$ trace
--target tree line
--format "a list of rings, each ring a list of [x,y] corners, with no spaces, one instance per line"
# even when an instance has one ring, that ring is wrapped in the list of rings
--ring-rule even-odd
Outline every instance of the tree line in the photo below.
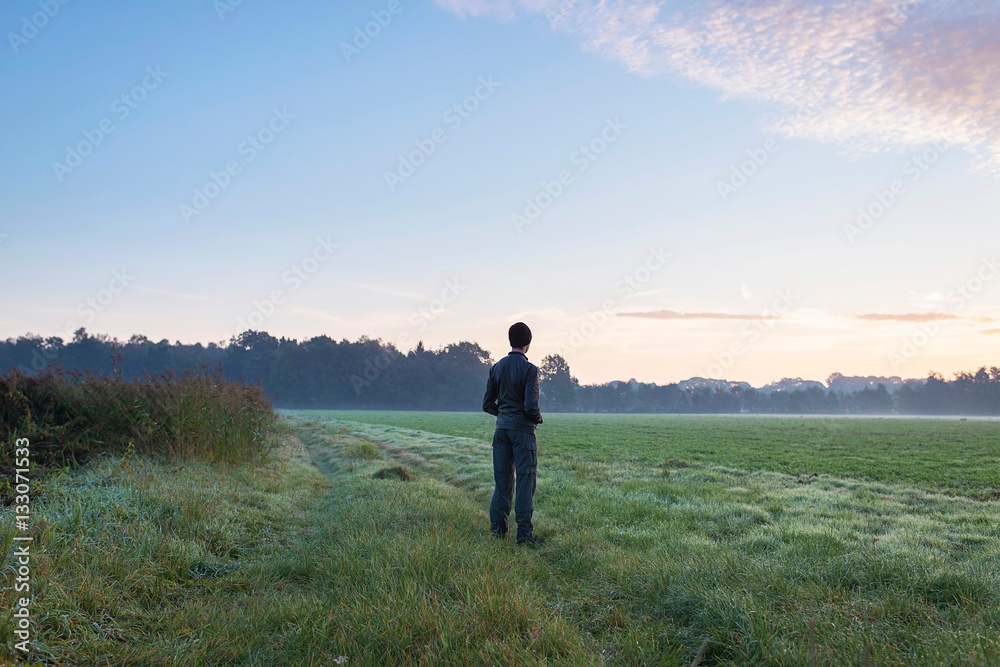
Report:
[[[0,342],[0,369],[15,369],[34,375],[50,370],[136,378],[166,373],[180,375],[186,372],[221,372],[225,378],[260,384],[277,407],[294,408],[449,410],[479,410],[488,370],[495,360],[475,342],[464,341],[429,350],[421,343],[405,353],[390,343],[365,337],[352,341],[321,336],[299,341],[250,330],[235,336],[227,344],[188,344],[152,341],[137,334],[125,342],[79,329],[71,341],[30,335]],[[644,383],[631,380],[581,386],[563,357],[551,354],[540,361],[542,410],[568,412],[654,413],[700,413],[1000,415],[1000,367],[958,373],[950,380],[932,373],[925,382],[905,385],[891,392],[884,385],[848,392],[812,387],[790,391],[761,391],[743,383],[669,384]]]

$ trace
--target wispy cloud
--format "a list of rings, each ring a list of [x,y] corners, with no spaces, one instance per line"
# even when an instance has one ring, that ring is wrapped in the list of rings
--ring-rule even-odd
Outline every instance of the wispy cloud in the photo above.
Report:
[[[141,291],[184,299],[202,301],[212,303],[218,303],[218,301],[209,297],[204,295],[190,294],[183,293],[145,286],[140,286],[137,288]]]
[[[316,319],[340,323],[344,322],[343,318],[336,316],[324,311],[298,306],[289,306],[288,310],[292,313],[306,316],[312,319]]]
[[[547,17],[551,29],[576,34],[585,49],[597,52],[642,75],[672,73],[723,93],[725,97],[755,100],[777,110],[771,129],[786,135],[836,143],[851,151],[879,151],[924,145],[942,140],[978,155],[982,166],[1000,172],[1000,6],[995,0],[830,0],[818,3],[801,0],[737,0],[733,2],[690,3],[688,11],[669,13],[663,0],[436,0],[438,5],[463,16],[490,16],[506,20],[519,12]],[[796,113],[795,122],[780,122],[789,113]]]
[[[944,313],[903,313],[897,314],[885,313],[868,313],[864,314],[853,314],[846,316],[854,319],[872,322],[924,322],[967,319],[957,315]]]
[[[377,294],[401,297],[412,300],[419,301],[427,301],[427,296],[416,293],[399,290],[374,284],[360,283],[347,283],[348,286],[355,287],[367,290]]]
[[[948,313],[827,313],[823,311],[811,311],[811,319],[815,320],[818,316],[838,318],[868,322],[898,322],[917,323],[938,321],[997,322],[998,318],[982,317],[969,317]],[[793,316],[782,316],[775,314],[746,314],[715,312],[686,312],[671,310],[657,310],[646,312],[627,312],[619,313],[619,317],[626,317],[665,320],[741,320],[745,321],[767,319],[786,319]],[[799,320],[804,319],[796,316]]]
[[[668,320],[686,320],[690,321],[705,320],[733,320],[748,321],[766,319],[779,319],[779,316],[763,316],[759,314],[736,314],[717,312],[685,312],[669,310],[659,310],[647,312],[629,312],[619,313],[619,317],[625,317]]]
[[[988,323],[997,321],[997,318],[978,316],[965,316],[949,313],[904,313],[898,314],[869,313],[865,314],[852,314],[847,316],[854,319],[877,322],[881,321],[892,322],[922,322],[959,320],[963,321]]]

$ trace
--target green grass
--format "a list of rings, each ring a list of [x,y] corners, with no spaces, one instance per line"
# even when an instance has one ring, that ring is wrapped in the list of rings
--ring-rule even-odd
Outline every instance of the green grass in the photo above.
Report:
[[[696,464],[800,475],[831,475],[881,482],[907,484],[981,498],[1000,499],[1000,421],[932,419],[814,417],[548,414],[538,432],[540,450],[551,456],[562,456],[612,464],[625,460],[655,466],[674,458]],[[490,441],[495,421],[490,415],[469,413],[333,411],[309,411],[300,414],[315,416],[330,415],[347,420],[409,428]]]
[[[961,461],[974,453],[997,457],[996,424],[965,422],[554,415],[540,428],[536,531],[547,543],[537,551],[488,537],[487,507],[492,490],[489,417],[453,414],[301,412],[289,416],[277,457],[253,467],[101,456],[80,472],[50,477],[36,508],[35,615],[40,633],[36,659],[59,665],[215,665],[550,664],[687,665],[705,638],[711,641],[703,664],[855,665],[866,659],[877,665],[1000,664],[1000,504],[988,494],[998,484],[989,464]],[[9,611],[0,612],[0,645],[11,646]],[[3,510],[0,542],[10,545],[9,511]],[[873,448],[881,440],[905,444]]]
[[[535,572],[524,584],[537,588],[587,650],[587,661],[621,664],[687,664],[703,639],[711,639],[708,664],[861,664],[867,651],[872,664],[995,664],[1000,662],[1000,503],[988,498],[997,471],[962,462],[975,451],[997,456],[996,423],[913,420],[828,420],[555,415],[540,428],[536,531],[548,540],[542,551],[530,554]],[[488,421],[477,415],[303,412],[318,432],[347,427],[355,436],[380,441],[389,459],[412,467],[420,484],[456,490],[472,502],[467,519],[485,535],[492,482]],[[933,473],[959,466],[968,475]],[[895,441],[901,444],[874,449],[870,443]],[[837,464],[863,475],[837,474]],[[407,430],[406,423],[428,430]],[[411,525],[403,533],[423,530]]]
[[[51,477],[36,518],[35,613],[40,635],[33,658],[60,665],[310,665],[379,664],[437,663],[442,660],[529,664],[541,659],[588,662],[587,649],[576,632],[549,605],[539,586],[528,582],[545,574],[524,554],[483,539],[476,503],[458,490],[379,457],[353,456],[359,443],[371,442],[336,429],[329,432],[303,427],[309,453],[291,436],[272,465],[234,468],[195,462],[180,466],[145,460],[108,459],[94,463],[81,473]],[[12,646],[10,611],[7,607],[0,618],[0,646]],[[10,547],[9,513],[0,541]],[[404,474],[377,475],[398,467]]]
[[[139,458],[99,457],[79,472],[49,475],[45,481],[45,493],[36,497],[33,518],[32,607],[39,639],[31,658],[55,665],[129,665],[222,664],[230,660],[275,653],[269,642],[289,641],[299,612],[302,575],[309,569],[296,557],[315,534],[305,510],[311,496],[330,483],[287,441],[279,459],[265,465],[236,467],[195,461],[176,463]],[[0,623],[0,646],[12,648],[8,590]],[[0,541],[8,556],[13,532],[6,509]],[[245,631],[254,626],[256,640]]]

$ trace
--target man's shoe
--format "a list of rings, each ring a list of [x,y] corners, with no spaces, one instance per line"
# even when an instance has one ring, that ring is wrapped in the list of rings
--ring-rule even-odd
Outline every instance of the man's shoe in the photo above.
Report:
[[[496,531],[491,530],[490,533],[491,536],[497,539],[505,539],[506,535],[506,533],[500,533]]]
[[[517,546],[529,546],[535,548],[539,548],[543,545],[543,541],[533,536],[528,536],[530,537],[519,539],[517,541]]]

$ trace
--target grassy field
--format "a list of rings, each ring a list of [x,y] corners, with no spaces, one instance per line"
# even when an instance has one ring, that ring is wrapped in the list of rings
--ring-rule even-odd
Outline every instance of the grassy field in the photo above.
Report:
[[[1000,424],[966,421],[551,415],[540,429],[536,530],[547,542],[537,551],[488,537],[487,507],[492,488],[489,416],[475,414],[303,412],[285,414],[281,447],[269,463],[235,466],[194,462],[179,464],[118,455],[98,458],[80,472],[50,477],[37,492],[35,583],[39,644],[33,658],[54,665],[612,664],[687,665],[707,639],[703,664],[1000,665],[1000,502],[996,499]],[[12,646],[8,610],[0,618],[0,641]],[[9,510],[3,509],[0,541],[10,545]]]
[[[879,482],[899,483],[986,499],[1000,499],[1000,421],[884,418],[735,416],[703,416],[549,414],[539,432],[541,451],[552,456],[577,458],[607,464],[629,462],[656,466],[674,458],[705,466],[727,466],[749,471],[767,471],[798,475],[827,475]],[[491,441],[495,420],[487,414],[461,413],[337,411],[337,418],[367,423],[402,427],[487,441]]]
[[[303,657],[294,650],[311,626],[308,615],[315,607],[308,580],[314,569],[302,560],[324,548],[317,540],[317,519],[310,514],[311,500],[331,483],[312,466],[302,447],[288,437],[269,464],[237,466],[191,461],[176,463],[133,457],[98,457],[79,472],[49,475],[37,488],[32,533],[32,608],[38,637],[29,658],[45,665],[99,665],[284,664],[282,654]],[[22,656],[13,651],[9,591],[5,591],[0,627],[1,665]],[[12,569],[10,508],[3,508],[0,541],[8,558],[4,568]]]
[[[531,647],[531,662],[557,661],[626,664],[688,664],[705,638],[711,640],[705,664],[863,664],[957,664],[1000,664],[1000,505],[996,500],[1000,424],[962,421],[552,415],[540,429],[536,525],[547,546],[527,554],[510,543],[494,545],[504,566],[495,576],[513,575],[518,584],[499,587],[474,608],[491,617],[529,597],[532,609],[546,610],[542,620],[503,629],[510,652]],[[443,559],[426,578],[410,584],[453,593],[437,605],[443,623],[455,609],[469,609],[455,588],[464,582],[447,565],[489,545],[486,510],[491,490],[490,417],[471,414],[309,412],[296,414],[317,437],[344,428],[380,444],[341,470],[376,489],[375,506],[393,493],[405,497],[440,495],[441,519],[461,510],[461,519],[429,527],[422,511],[394,530],[393,541],[444,540]],[[492,661],[496,653],[448,653],[431,639],[422,655]],[[370,475],[390,465],[402,465],[413,481],[368,482]],[[389,548],[371,553],[390,572],[411,550]],[[392,600],[392,580],[372,579],[380,595]]]

